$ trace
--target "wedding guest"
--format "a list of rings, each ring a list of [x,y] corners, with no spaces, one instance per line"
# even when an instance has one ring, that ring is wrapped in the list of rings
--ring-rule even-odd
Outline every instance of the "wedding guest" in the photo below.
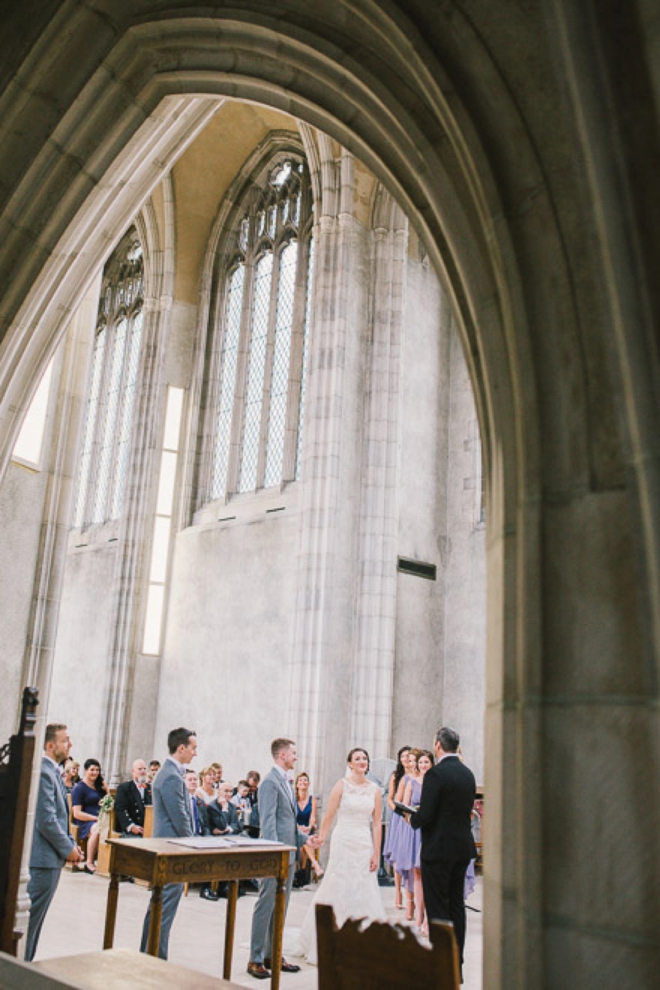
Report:
[[[383,855],[385,861],[391,865],[394,873],[395,887],[395,903],[397,909],[403,910],[402,877],[396,866],[393,851],[396,847],[397,841],[397,834],[403,821],[401,817],[394,813],[394,802],[399,784],[406,771],[408,756],[411,750],[411,746],[402,746],[397,753],[397,764],[390,777],[387,795],[387,803],[391,813],[384,846]]]
[[[134,838],[144,836],[145,807],[151,805],[151,789],[148,783],[147,765],[143,759],[137,759],[132,763],[131,780],[120,783],[117,789],[114,803],[115,827],[125,838]]]
[[[407,888],[412,887],[414,895],[415,913],[415,922],[420,931],[425,937],[428,933],[428,924],[426,920],[421,871],[421,832],[413,829],[412,858],[412,871],[406,870],[405,882]],[[433,754],[427,750],[417,751],[417,776],[406,787],[403,798],[403,803],[408,806],[419,807],[424,777],[428,770],[432,768],[435,762]]]
[[[237,834],[243,831],[236,806],[230,802],[233,789],[232,785],[223,781],[219,786],[216,800],[207,806],[211,835]]]
[[[198,796],[199,792],[199,777],[196,770],[191,769],[187,769],[184,778],[186,787],[190,796],[190,812],[193,824],[193,835],[207,835],[211,834],[209,818],[205,801]]]
[[[413,869],[415,858],[415,851],[413,846],[414,838],[413,830],[407,820],[402,817],[401,825],[397,827],[391,855],[397,865],[397,870],[402,878],[402,887],[405,892],[406,902],[405,920],[414,922],[415,912]],[[422,750],[413,749],[403,756],[403,760],[406,771],[399,783],[395,797],[396,802],[403,803],[406,791],[418,777],[417,756]]]
[[[148,779],[148,783],[152,784],[155,777],[159,770],[160,770],[161,764],[157,759],[152,759],[149,764]]]
[[[317,799],[310,792],[310,784],[309,775],[303,771],[296,776],[294,790],[296,796],[297,810],[296,818],[299,829],[309,836],[313,835],[316,829],[317,819]],[[306,843],[300,851],[300,868],[297,872],[298,884],[294,877],[294,886],[302,886],[309,882],[309,872],[312,868],[318,880],[324,872],[316,858],[316,850]]]
[[[86,873],[93,874],[96,869],[95,862],[99,841],[98,823],[100,802],[107,791],[101,772],[101,767],[98,760],[91,758],[84,762],[83,778],[73,789],[71,796],[73,819],[78,828],[78,839],[81,841],[87,838],[86,861],[83,868]]]
[[[207,805],[215,801],[217,795],[215,783],[216,777],[216,772],[211,765],[203,769],[200,774],[201,780],[201,784],[197,791],[197,795]]]
[[[168,736],[168,746],[169,756],[163,768],[156,776],[153,786],[154,819],[153,838],[187,837],[193,835],[194,829],[185,781],[185,767],[196,757],[197,739],[194,731],[181,727],[171,730]],[[170,930],[183,892],[183,883],[168,883],[163,887],[162,900],[161,929],[158,956],[167,960]],[[140,952],[146,952],[151,918],[151,903],[144,920]]]
[[[54,723],[46,726],[46,730],[41,765],[38,794],[29,864],[30,877],[27,889],[30,900],[30,910],[25,953],[25,960],[29,962],[33,960],[46,914],[55,894],[65,862],[78,863],[84,857],[69,833],[69,810],[59,765],[67,758],[71,745],[67,725]]]
[[[62,774],[63,779],[67,793],[70,794],[75,786],[80,781],[79,772],[80,764],[75,760],[70,758],[66,760]]]

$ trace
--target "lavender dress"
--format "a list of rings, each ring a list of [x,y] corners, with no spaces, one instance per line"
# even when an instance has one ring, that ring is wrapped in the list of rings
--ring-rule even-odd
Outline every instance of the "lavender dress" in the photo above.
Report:
[[[402,875],[404,887],[409,891],[414,891],[414,879],[413,872],[414,868],[420,869],[421,837],[421,830],[412,828],[405,820],[401,819],[404,829],[398,853],[397,866],[397,871]],[[420,804],[422,787],[421,782],[412,777],[406,777],[412,784],[409,804],[416,806]]]

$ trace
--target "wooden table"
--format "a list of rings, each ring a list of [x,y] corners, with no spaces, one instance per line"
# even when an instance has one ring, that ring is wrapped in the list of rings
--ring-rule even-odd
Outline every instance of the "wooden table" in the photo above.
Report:
[[[162,891],[164,885],[170,883],[228,881],[228,890],[223,969],[223,978],[230,981],[239,880],[266,877],[277,878],[272,947],[272,988],[279,988],[289,857],[292,847],[280,845],[266,846],[262,845],[196,849],[175,843],[168,839],[143,839],[110,839],[110,872],[103,949],[109,949],[113,947],[120,875],[147,881],[152,889],[150,925],[147,952],[155,957],[158,953],[162,910]]]
[[[173,964],[146,954],[124,949],[111,949],[95,952],[49,959],[33,964],[36,969],[61,982],[60,986],[73,986],[87,990],[123,990],[127,987],[137,990],[151,990],[155,987],[170,988],[174,990],[241,990],[238,984]],[[33,987],[37,990],[34,971],[30,971],[23,986]]]

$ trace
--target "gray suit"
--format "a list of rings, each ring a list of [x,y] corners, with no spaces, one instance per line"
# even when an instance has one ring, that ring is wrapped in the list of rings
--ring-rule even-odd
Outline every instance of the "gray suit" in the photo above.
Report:
[[[42,761],[31,851],[29,864],[30,874],[28,893],[31,903],[25,955],[26,961],[31,961],[34,956],[45,916],[58,886],[62,868],[75,844],[69,832],[69,811],[65,786],[58,768],[50,758],[43,756]]]
[[[177,768],[180,764],[168,758],[157,774],[152,784],[153,808],[153,838],[159,838],[192,836],[194,832],[190,811],[190,801],[183,775]],[[170,930],[183,892],[183,884],[168,884],[163,887],[161,928],[158,957],[167,960]],[[150,904],[144,920],[140,951],[146,953],[151,912]]]
[[[274,767],[260,785],[258,799],[261,827],[261,838],[280,842],[300,849],[310,837],[299,831],[296,820],[297,811],[292,787]],[[271,956],[274,905],[277,882],[275,878],[270,877],[259,880],[259,895],[254,910],[252,922],[250,962],[261,963]],[[292,884],[296,855],[293,851],[290,855],[290,863],[286,889],[286,902],[287,908]]]

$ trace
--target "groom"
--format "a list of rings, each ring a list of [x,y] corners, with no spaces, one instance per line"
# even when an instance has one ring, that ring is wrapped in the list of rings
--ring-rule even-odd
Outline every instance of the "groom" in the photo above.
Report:
[[[283,843],[300,849],[310,838],[298,829],[296,819],[296,802],[290,776],[297,761],[296,745],[291,739],[279,738],[272,742],[271,749],[274,765],[259,787],[258,798],[262,838]],[[266,979],[270,977],[274,907],[277,881],[273,876],[259,880],[259,895],[253,912],[250,954],[247,972],[256,979]],[[296,855],[293,851],[290,855],[289,872],[286,887],[286,912],[292,885]],[[281,971],[292,973],[298,972],[301,967],[288,963],[282,958]]]

